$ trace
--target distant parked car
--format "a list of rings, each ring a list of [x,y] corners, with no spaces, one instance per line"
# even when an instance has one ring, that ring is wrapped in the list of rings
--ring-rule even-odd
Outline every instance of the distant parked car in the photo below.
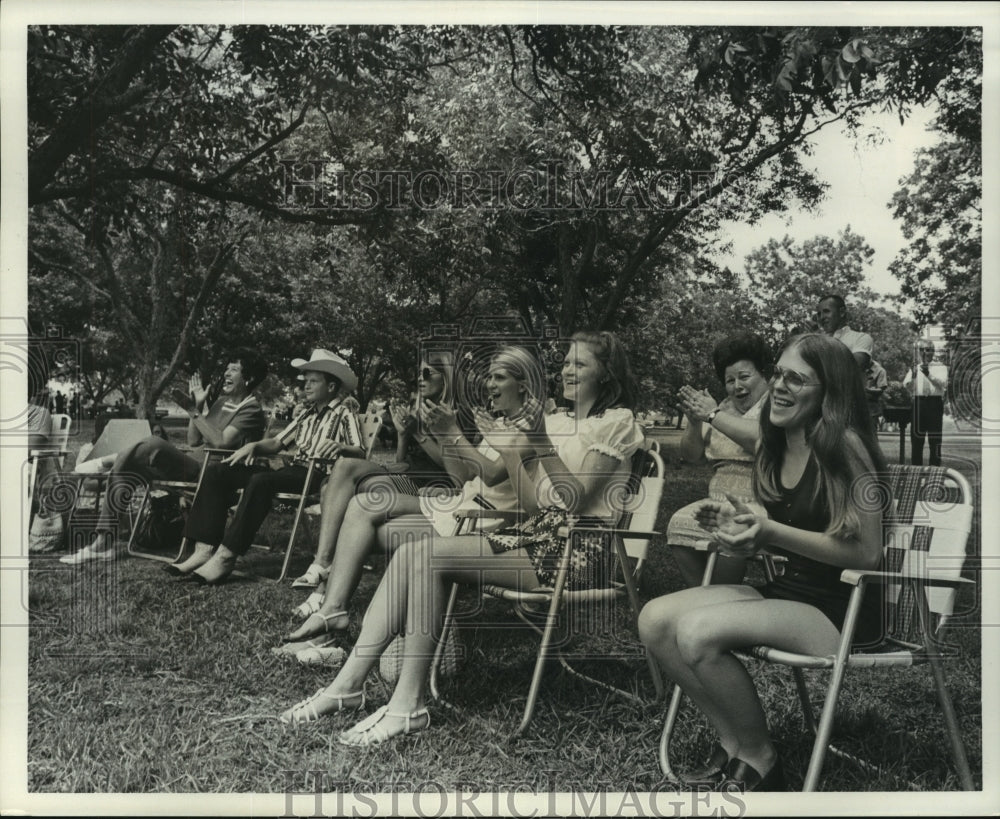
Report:
[[[159,420],[167,417],[170,413],[169,409],[163,406],[157,405],[154,411],[156,420]]]

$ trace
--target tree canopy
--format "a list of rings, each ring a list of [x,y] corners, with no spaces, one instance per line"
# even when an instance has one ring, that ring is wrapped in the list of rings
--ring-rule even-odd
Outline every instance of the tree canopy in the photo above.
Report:
[[[643,351],[655,341],[679,355],[671,371],[649,356],[643,374],[651,390],[687,379],[711,342],[706,318],[676,304],[702,304],[722,327],[751,320],[724,297],[736,279],[705,261],[709,249],[724,242],[720,222],[809,207],[821,199],[824,185],[800,163],[815,132],[839,120],[854,128],[867,108],[890,108],[901,116],[940,93],[949,95],[947,126],[964,135],[977,104],[961,84],[981,63],[981,40],[963,28],[879,28],[539,26],[48,26],[31,27],[28,38],[30,273],[32,317],[45,322],[82,304],[76,331],[124,347],[147,413],[170,380],[242,333],[258,341],[277,367],[319,342],[349,352],[368,396],[387,375],[411,368],[414,334],[431,323],[461,321],[478,314],[514,312],[530,326],[619,328]],[[801,248],[792,284],[802,288],[835,239]],[[755,305],[773,336],[796,304]],[[102,367],[126,366],[106,356]]]

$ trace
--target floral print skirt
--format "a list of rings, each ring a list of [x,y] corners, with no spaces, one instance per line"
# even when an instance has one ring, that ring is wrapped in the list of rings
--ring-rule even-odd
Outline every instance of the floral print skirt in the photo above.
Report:
[[[567,523],[567,511],[555,507],[540,510],[522,523],[487,534],[486,538],[495,555],[521,548],[526,551],[541,585],[554,586],[566,540],[557,531]],[[604,587],[610,583],[614,561],[609,533],[597,531],[578,534],[571,558],[566,584],[567,590],[575,590]],[[606,528],[608,523],[598,518],[577,518],[577,525]]]

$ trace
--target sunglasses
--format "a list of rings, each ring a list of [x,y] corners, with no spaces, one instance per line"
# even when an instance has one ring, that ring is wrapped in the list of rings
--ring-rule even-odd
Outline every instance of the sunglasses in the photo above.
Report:
[[[432,369],[428,367],[424,367],[418,372],[422,380],[427,381],[431,379],[434,375],[439,375],[438,371]]]
[[[806,386],[819,386],[820,382],[807,380],[799,373],[793,370],[785,369],[775,366],[774,371],[769,383],[773,386],[776,385],[779,379],[783,381],[784,385],[788,391],[794,394],[798,393]]]

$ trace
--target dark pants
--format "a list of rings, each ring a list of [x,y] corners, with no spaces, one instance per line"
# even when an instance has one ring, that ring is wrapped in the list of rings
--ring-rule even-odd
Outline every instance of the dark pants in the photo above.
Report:
[[[236,555],[245,554],[251,546],[253,538],[269,512],[275,495],[279,493],[301,493],[305,485],[307,468],[297,464],[274,470],[256,466],[235,466],[213,463],[207,469],[200,489],[190,511],[184,533],[187,538],[212,545],[221,543]],[[227,529],[225,525],[228,511],[236,492],[241,487],[244,491],[233,520]],[[315,470],[309,491],[316,491],[325,474]]]
[[[911,426],[911,460],[913,465],[922,465],[925,436],[929,446],[929,465],[938,466],[941,462],[941,455],[943,420],[943,398],[939,396],[919,396],[914,398]]]
[[[120,514],[126,512],[133,492],[141,486],[146,486],[153,480],[196,482],[202,465],[199,461],[182,452],[158,436],[151,437],[119,453],[109,476],[96,527],[96,531],[109,532],[113,530]]]

